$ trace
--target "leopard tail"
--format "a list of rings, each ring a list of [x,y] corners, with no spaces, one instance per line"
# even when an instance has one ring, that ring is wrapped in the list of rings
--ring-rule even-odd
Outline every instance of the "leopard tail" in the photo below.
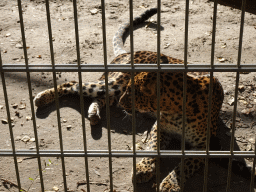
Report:
[[[130,22],[128,22],[121,25],[116,33],[113,38],[113,43],[114,55],[116,56],[120,55],[124,53],[127,53],[124,49],[125,35],[129,32],[130,26]],[[139,16],[135,17],[133,21],[133,25],[134,27],[144,22],[152,16],[156,14],[157,12],[157,8],[152,8],[147,10]]]

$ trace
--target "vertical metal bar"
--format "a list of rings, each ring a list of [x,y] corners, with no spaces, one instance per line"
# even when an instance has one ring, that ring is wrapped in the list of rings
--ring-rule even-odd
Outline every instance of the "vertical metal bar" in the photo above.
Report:
[[[34,131],[36,147],[37,154],[39,154],[39,146],[37,130],[36,122],[35,117],[35,113],[33,101],[32,90],[30,75],[30,73],[28,72],[26,72],[28,84],[29,94],[30,102],[32,117]],[[24,26],[22,11],[22,9],[21,0],[18,0],[18,7],[19,11],[20,25],[22,38],[24,55],[26,67],[28,70],[28,59],[26,46],[26,42]],[[42,171],[41,159],[39,155],[37,158],[39,170],[38,169],[39,173],[41,188],[41,190],[44,191],[44,185]]]
[[[130,52],[131,58],[131,65],[134,70],[134,45],[133,30],[133,0],[129,0],[129,6],[130,10],[129,8],[130,12],[129,11],[130,15],[130,48],[131,54]]]
[[[57,87],[56,73],[54,70],[53,74],[53,78],[55,94],[55,99],[57,111],[57,118],[59,135],[60,149],[62,155],[63,153],[63,145],[62,132],[60,118],[59,101]],[[53,46],[52,35],[51,22],[49,4],[49,0],[46,0],[46,8],[47,20],[49,37],[49,41],[51,56],[51,61],[53,69],[55,69],[55,64]],[[65,165],[64,156],[61,156],[62,164],[62,171],[64,186],[64,190],[67,191],[67,185],[66,176]]]
[[[209,105],[208,106],[208,114],[207,131],[206,148],[206,152],[208,155],[210,148],[210,139],[211,135],[210,131],[211,119],[212,99],[212,97],[213,91],[212,93],[213,87],[213,72],[210,72],[210,81],[208,97],[208,101]],[[211,68],[214,68],[214,64],[215,46],[216,28],[217,9],[217,0],[214,1],[213,20],[212,39],[211,58]],[[205,158],[205,162],[204,177],[204,182],[203,191],[205,192],[207,191],[208,175],[208,166],[209,158]]]
[[[239,72],[237,72],[236,77],[236,81],[235,94],[235,98],[233,111],[232,122],[232,128],[231,141],[230,152],[231,156],[233,154],[234,146],[234,142],[235,126],[236,120],[237,104],[238,93],[239,77]],[[228,175],[227,181],[227,185],[226,190],[227,192],[230,191],[231,179],[232,162],[232,158],[233,157],[229,158]]]
[[[211,68],[215,67],[214,66],[214,62],[215,50],[215,44],[216,32],[216,28],[217,12],[217,0],[214,0],[214,4],[213,17],[213,23],[212,36],[212,40],[211,55]]]
[[[187,80],[187,73],[183,72],[183,98],[182,113],[183,111],[182,120],[183,120],[182,125],[182,140],[181,142],[182,154],[185,155],[185,138],[186,120],[186,98]],[[185,20],[185,31],[184,56],[184,65],[186,69],[187,67],[187,63],[188,45],[188,33],[189,15],[189,0],[186,0]],[[185,178],[184,171],[184,162],[185,158],[184,155],[181,159],[181,191],[185,190],[184,189],[184,182]]]
[[[84,102],[82,84],[82,75],[80,69],[81,71],[81,62],[80,55],[79,36],[78,22],[77,7],[77,0],[73,0],[74,17],[75,29],[76,44],[77,58],[79,70],[78,75],[79,80],[79,84],[80,90],[79,88],[80,94],[80,104],[81,110],[82,126],[83,136],[84,152],[86,155],[87,151],[86,134],[85,117]],[[85,154],[85,161],[86,175],[87,187],[87,191],[90,192],[89,172],[88,162],[88,158]]]
[[[113,192],[113,180],[112,165],[112,161],[111,152],[112,154],[111,147],[111,143],[110,118],[109,100],[109,96],[108,81],[108,74],[106,71],[105,75],[105,79],[106,95],[106,111],[107,121],[108,137],[108,141],[109,159],[109,165],[110,183],[110,191]],[[106,68],[107,70],[107,54],[106,37],[106,29],[105,12],[105,4],[104,0],[101,0],[102,12],[102,20],[103,44],[104,63],[105,70]]]
[[[235,125],[236,121],[237,102],[238,93],[239,77],[239,72],[237,72],[236,77],[235,97],[235,102],[233,111],[232,126],[231,144],[230,149],[230,153],[233,154],[234,146],[234,145]],[[242,44],[243,35],[244,21],[245,12],[246,0],[243,0],[241,10],[242,10],[241,15],[240,32],[239,41],[238,58],[237,62],[237,66],[240,67],[241,62]],[[229,160],[228,174],[227,185],[226,191],[230,191],[231,179],[232,160],[232,158],[233,160],[232,156]]]
[[[254,158],[253,162],[253,166],[251,174],[251,179],[250,188],[250,192],[254,192],[254,184],[255,174],[255,170],[256,158]],[[255,141],[254,148],[254,152],[256,156],[256,143]],[[255,134],[255,138],[256,140],[256,136]]]
[[[161,25],[161,0],[158,0],[157,3],[157,63],[158,69],[159,69],[160,69],[161,47],[161,33],[160,29]],[[161,87],[160,80],[160,74],[159,70],[157,72],[157,150],[158,156],[160,153],[160,126],[161,128],[160,121],[160,85]],[[156,157],[156,184],[157,182],[156,188],[157,186],[156,191],[159,192],[160,180],[160,156]]]
[[[185,67],[187,67],[187,63],[188,47],[188,32],[189,16],[189,0],[186,0],[186,4],[185,19],[185,38],[184,42],[185,40],[184,47],[184,63]]]
[[[241,63],[242,47],[243,34],[244,26],[244,20],[245,14],[246,0],[242,0],[242,4],[241,11],[242,9],[241,16],[240,30],[239,43],[238,57],[237,64],[239,68]]]
[[[10,136],[11,137],[12,149],[14,162],[16,175],[17,183],[19,191],[22,189],[21,186],[19,172],[17,159],[15,145],[13,132],[11,123],[11,119],[9,105],[7,92],[6,85],[5,81],[4,72],[1,72],[1,77],[3,89],[5,101],[7,116],[9,128]],[[2,67],[1,48],[0,50],[0,67]]]
[[[132,91],[132,130],[133,134],[132,138],[133,152],[134,156],[133,157],[133,175],[135,179],[136,177],[136,126],[135,109],[135,99],[134,82],[134,72],[131,72]],[[133,70],[134,68],[134,47],[133,30],[133,0],[130,0],[129,3],[130,24],[130,48],[131,64]],[[136,178],[133,183],[133,191],[136,191]]]

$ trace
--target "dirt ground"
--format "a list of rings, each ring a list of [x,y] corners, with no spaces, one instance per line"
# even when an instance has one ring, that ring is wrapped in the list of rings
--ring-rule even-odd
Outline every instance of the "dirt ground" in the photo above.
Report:
[[[34,134],[26,73],[5,73],[5,79],[6,83],[16,149],[26,149],[35,150]],[[82,63],[103,64],[103,49],[101,11],[101,1],[78,0],[78,7],[80,46],[81,57]],[[23,0],[22,3],[29,64],[50,64],[51,62],[44,0]],[[211,41],[213,2],[205,0],[195,0],[190,2],[188,61],[193,64],[211,63]],[[50,5],[55,63],[60,64],[76,63],[75,31],[73,17],[73,3],[67,0],[51,0]],[[255,136],[256,77],[256,73],[240,74],[238,105],[236,122],[235,143],[236,150],[247,151],[254,150]],[[180,59],[184,59],[185,2],[176,0],[162,0],[161,27],[161,53]],[[237,63],[241,11],[231,6],[222,5],[218,5],[217,18],[216,47],[214,62],[218,64]],[[0,41],[2,64],[24,64],[17,0],[0,0]],[[60,112],[64,150],[83,150],[82,126],[79,97],[65,97],[60,100]],[[236,74],[228,72],[214,74],[224,86],[225,98],[220,117],[221,143],[228,151],[231,131],[234,91]],[[36,112],[36,123],[41,150],[60,149],[57,118],[54,104],[45,110]],[[120,24],[129,19],[129,6],[128,1],[114,0],[106,0],[107,51],[108,63],[114,58],[112,47],[112,39]],[[111,139],[112,149],[129,149],[132,145],[131,123],[119,109],[111,107]],[[245,15],[242,56],[241,63],[256,64],[256,14],[251,8]],[[109,188],[109,165],[108,158],[89,157],[90,188],[92,192],[103,191]],[[42,158],[44,186],[46,191],[64,191],[61,163],[61,159],[54,157]],[[119,192],[134,191],[131,179],[132,158],[113,158],[113,179],[114,189]],[[24,157],[18,157],[18,166],[20,174],[22,188],[27,191],[41,191],[38,174],[37,160]],[[84,158],[65,158],[67,186],[70,191],[87,191],[86,185],[77,186],[77,182],[85,180],[85,167]],[[146,29],[145,25],[134,31],[134,43],[135,51],[142,50],[157,51],[156,16],[154,16],[151,24]],[[107,149],[106,111],[101,111],[102,121],[98,126],[91,126],[86,118],[87,149]],[[13,158],[0,156],[0,180],[0,191],[19,191],[9,183],[17,183]],[[209,168],[208,191],[226,191],[227,170],[211,162]],[[4,96],[0,91],[0,150],[12,150]],[[53,78],[51,73],[31,73],[32,92],[34,96],[38,93],[53,86]],[[139,144],[145,136],[145,132],[154,123],[154,119],[150,119],[146,116],[140,115],[137,119],[136,127],[137,129],[136,140]],[[231,192],[249,191],[250,181],[234,174],[231,179]],[[188,181],[185,187],[185,191],[202,191],[204,178],[202,173],[198,173]],[[146,8],[156,7],[156,1],[143,0],[145,1],[134,1],[134,16],[144,12]],[[161,180],[181,160],[161,159]],[[77,73],[62,73],[57,74],[58,84],[73,80],[78,80]],[[137,185],[137,192],[156,191],[153,187],[154,178],[151,182]],[[102,73],[90,72],[83,74],[83,82],[94,81],[100,77]],[[252,159],[245,159],[246,163],[252,167]],[[129,49],[129,37],[125,45],[127,52]],[[86,100],[85,112],[87,111],[90,101]],[[2,91],[2,81],[0,87]],[[146,147],[141,144],[142,148]]]

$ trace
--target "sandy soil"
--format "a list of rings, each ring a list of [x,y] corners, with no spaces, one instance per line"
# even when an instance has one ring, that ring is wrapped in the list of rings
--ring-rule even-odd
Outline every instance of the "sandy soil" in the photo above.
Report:
[[[25,73],[5,73],[5,78],[11,115],[16,149],[28,149],[35,150],[33,126],[28,90],[27,77]],[[29,64],[47,64],[51,62],[44,0],[22,0]],[[195,1],[190,3],[188,59],[190,63],[200,64],[210,62],[211,56],[211,39],[213,2],[205,0]],[[96,64],[103,63],[101,8],[100,1],[94,1],[78,0],[79,27],[81,59],[83,63],[91,63]],[[67,0],[59,1],[51,0],[50,5],[54,45],[55,63],[61,64],[76,63],[76,52],[72,2]],[[255,72],[246,74],[240,74],[240,82],[238,107],[236,123],[235,144],[237,150],[245,151],[254,150],[255,138],[254,130],[256,95],[255,85],[256,81]],[[22,42],[17,4],[16,0],[0,0],[0,32],[1,54],[3,64],[17,64],[25,62],[21,46]],[[215,63],[236,63],[237,59],[241,11],[231,6],[219,5],[217,16],[216,51],[214,59]],[[162,10],[161,52],[167,55],[182,59],[184,55],[184,16],[185,6],[184,1],[172,0],[173,1],[162,0]],[[64,150],[83,149],[82,127],[79,98],[75,97],[65,97],[60,100],[60,110]],[[55,104],[42,111],[37,111],[36,123],[39,138],[40,150],[59,149],[60,146]],[[220,135],[222,145],[229,150],[230,131],[233,107],[232,100],[234,96],[235,73],[215,73],[224,87],[225,93],[225,100],[222,108],[220,126],[222,130]],[[127,20],[129,16],[129,6],[127,1],[116,0],[106,1],[107,49],[108,63],[114,58],[111,41],[120,24]],[[132,146],[131,123],[119,109],[111,107],[111,139],[112,149],[128,149]],[[245,17],[242,57],[241,63],[255,64],[256,58],[256,15],[249,5]],[[89,158],[90,187],[92,191],[105,191],[109,186],[109,179],[108,158]],[[46,190],[52,191],[57,190],[64,191],[61,167],[61,159],[53,157],[48,158],[42,158],[44,183]],[[131,179],[132,158],[113,158],[113,179],[115,191],[133,191]],[[40,191],[40,181],[38,177],[37,160],[19,156],[18,162],[22,188],[28,191]],[[86,185],[77,186],[77,182],[85,180],[85,167],[84,158],[65,158],[67,184],[70,191],[86,191]],[[96,126],[91,126],[86,118],[87,149],[107,149],[106,111],[102,111],[102,123]],[[135,50],[145,50],[156,51],[156,15],[148,29],[143,26],[134,32],[134,44]],[[208,191],[226,191],[227,170],[210,162]],[[7,117],[3,92],[0,92],[0,149],[12,149],[8,125],[5,121]],[[33,95],[53,86],[52,73],[31,73],[31,79]],[[17,184],[15,170],[12,157],[0,157],[0,177]],[[141,115],[137,117],[137,132],[136,139],[140,144],[147,130],[155,120]],[[249,180],[232,174],[231,191],[249,191]],[[198,173],[186,183],[185,191],[202,191],[203,181],[203,173]],[[157,3],[147,0],[142,1],[134,1],[134,16],[140,14],[148,7],[155,7]],[[161,179],[176,165],[179,160],[163,159],[161,163]],[[58,84],[68,81],[78,80],[78,75],[74,73],[57,73]],[[102,75],[98,73],[83,73],[83,82],[96,81]],[[148,183],[138,185],[137,191],[155,191],[152,187],[154,180]],[[15,187],[0,180],[0,191],[18,191]],[[252,165],[252,159],[244,159],[248,165]],[[126,42],[126,50],[129,51],[129,37]],[[90,101],[86,100],[85,110],[87,111]],[[99,11],[95,15],[90,12],[95,9]],[[0,87],[2,91],[2,81]]]

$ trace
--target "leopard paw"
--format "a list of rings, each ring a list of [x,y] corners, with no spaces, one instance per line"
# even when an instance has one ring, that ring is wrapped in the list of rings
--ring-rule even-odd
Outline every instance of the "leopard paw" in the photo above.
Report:
[[[137,164],[136,165],[136,175],[134,176],[132,170],[132,176],[133,182],[139,183],[143,183],[147,182],[156,174],[155,165],[155,160],[150,158],[144,158],[142,161]]]
[[[97,102],[93,102],[90,106],[88,112],[88,119],[90,120],[90,124],[93,125],[94,125],[98,124],[101,118],[100,115],[100,111],[99,107],[100,108],[98,103]]]
[[[161,183],[160,186],[159,191],[162,192],[180,192],[181,190],[180,186],[178,185],[167,183],[163,183],[165,184]]]
[[[178,182],[177,176],[175,172],[173,170],[160,184],[160,192],[180,192],[181,190],[180,186],[180,182]]]

